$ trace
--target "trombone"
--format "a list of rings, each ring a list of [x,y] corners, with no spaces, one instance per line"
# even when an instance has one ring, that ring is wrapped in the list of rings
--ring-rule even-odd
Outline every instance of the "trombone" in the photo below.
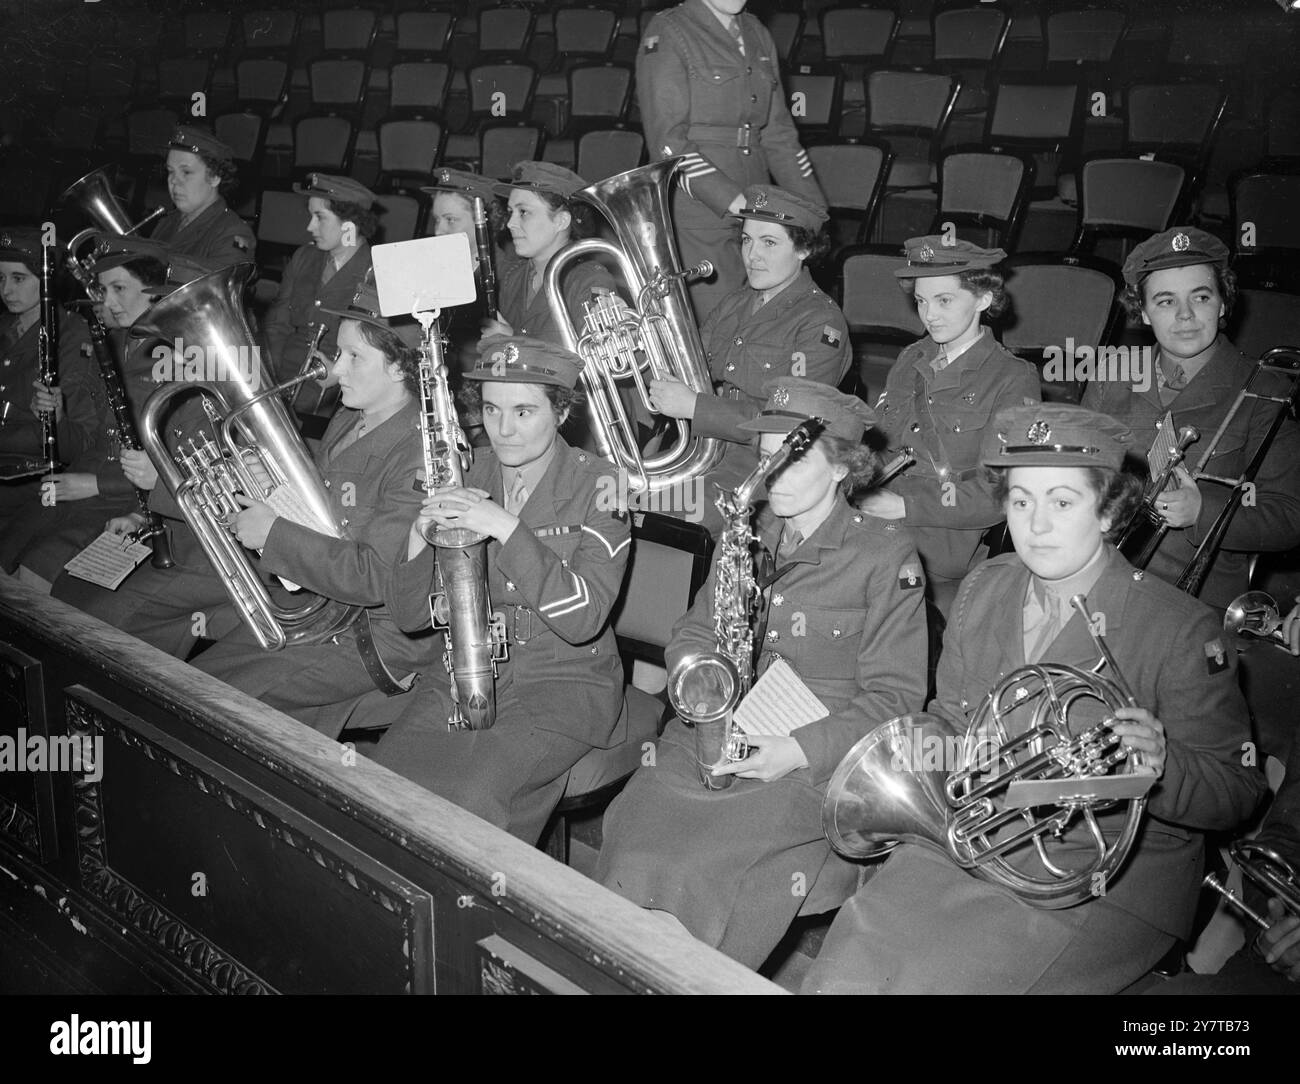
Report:
[[[1283,631],[1283,618],[1277,602],[1264,591],[1249,591],[1235,598],[1228,606],[1223,619],[1224,630],[1238,640],[1239,647],[1245,647],[1251,640],[1263,640],[1289,651],[1290,644]]]

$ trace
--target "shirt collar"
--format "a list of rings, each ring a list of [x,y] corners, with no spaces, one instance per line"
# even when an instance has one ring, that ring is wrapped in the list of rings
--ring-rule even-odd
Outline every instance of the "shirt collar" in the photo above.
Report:
[[[503,495],[507,496],[514,491],[517,477],[522,476],[528,494],[532,494],[549,467],[557,452],[559,445],[558,433],[557,437],[539,459],[519,467],[513,467],[502,464]]]
[[[1069,612],[1069,600],[1076,594],[1088,595],[1105,570],[1105,556],[1108,549],[1103,538],[1095,554],[1081,569],[1069,576],[1059,580],[1043,580],[1031,573],[1026,599],[1037,592],[1054,594],[1061,604],[1062,614]]]

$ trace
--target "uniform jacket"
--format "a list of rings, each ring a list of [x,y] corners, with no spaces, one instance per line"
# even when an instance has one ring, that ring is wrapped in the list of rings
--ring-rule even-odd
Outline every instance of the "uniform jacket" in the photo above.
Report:
[[[256,240],[252,230],[234,210],[230,209],[223,198],[219,197],[183,230],[181,226],[182,213],[174,208],[162,216],[150,236],[152,240],[169,244],[175,254],[213,260],[223,266],[255,261]]]
[[[1259,842],[1272,848],[1295,869],[1300,870],[1300,741],[1293,740],[1282,783],[1277,792],[1256,838]],[[1267,898],[1264,892],[1254,886],[1253,882],[1246,879],[1247,899],[1262,912]]]
[[[745,50],[742,56],[735,40],[701,0],[691,0],[654,16],[646,30],[635,64],[637,93],[649,154],[656,160],[678,155],[690,156],[683,175],[690,194],[720,217],[746,186],[775,179],[777,185],[821,205],[825,203],[806,152],[802,148],[781,86],[777,52],[770,34],[757,17],[745,12],[739,16]]]
[[[916,553],[908,534],[839,500],[828,518],[793,551],[779,553],[776,571],[785,569],[765,593],[765,611],[756,628],[758,655],[755,678],[782,657],[829,710],[829,716],[792,731],[809,762],[812,784],[822,788],[847,750],[873,728],[895,716],[918,710],[925,699],[927,640],[924,605],[924,583]],[[713,629],[717,561],[689,613],[678,623],[665,654],[670,674],[686,655],[717,646]],[[757,533],[769,562],[785,522],[766,509],[757,516]]]
[[[1162,404],[1154,376],[1148,390],[1140,393],[1131,384],[1114,381],[1093,381],[1085,392],[1082,405],[1107,414],[1128,425],[1134,432],[1134,445],[1143,461],[1166,411],[1171,409],[1176,429],[1189,424],[1199,428],[1202,437],[1189,448],[1186,465],[1196,466],[1255,365],[1221,334],[1210,359],[1167,408]],[[1256,478],[1254,505],[1239,508],[1199,597],[1211,605],[1223,607],[1247,588],[1249,553],[1287,550],[1300,543],[1300,426],[1286,420]],[[1256,451],[1276,412],[1276,403],[1247,400],[1220,441],[1214,458],[1201,469],[1220,477],[1238,477]],[[1186,530],[1170,530],[1147,568],[1153,575],[1174,583],[1231,495],[1227,486],[1206,482],[1199,485],[1203,505],[1197,523]],[[1255,382],[1254,390],[1281,395],[1285,381],[1265,375]]]
[[[1203,864],[1204,833],[1236,829],[1251,815],[1266,788],[1261,772],[1243,766],[1243,751],[1250,739],[1248,714],[1236,680],[1236,658],[1215,615],[1204,605],[1155,578],[1136,571],[1109,545],[1103,573],[1086,598],[1090,611],[1104,622],[1103,634],[1137,700],[1162,722],[1169,742],[1165,772],[1150,792],[1146,816],[1128,861],[1099,898],[1178,938],[1190,931]],[[950,614],[936,678],[938,696],[933,709],[955,723],[961,734],[994,684],[1024,663],[1022,611],[1031,573],[1015,554],[1007,554],[986,561],[965,579]],[[1082,617],[1075,613],[1041,660],[1091,668],[1099,657]],[[1097,815],[1103,829],[1112,839],[1124,814],[1122,810]],[[1066,834],[1066,846],[1091,849],[1078,825]],[[1020,851],[1013,863],[1042,876],[1042,866]],[[1014,715],[1008,732],[1019,733]]]
[[[543,289],[539,288],[530,302],[527,298],[527,292],[531,261],[521,259],[499,270],[498,297],[501,317],[513,328],[515,335],[535,337],[556,345],[564,345]],[[593,292],[597,287],[618,293],[616,281],[603,266],[593,260],[578,260],[569,266],[559,282],[576,334],[580,337],[583,325],[583,304],[590,301]]]
[[[429,664],[433,647],[428,638],[413,640],[398,629],[385,604],[385,591],[398,555],[405,549],[407,534],[425,496],[420,476],[423,460],[416,403],[411,402],[375,429],[339,451],[340,443],[359,422],[360,412],[343,408],[330,421],[315,457],[335,515],[344,522],[349,538],[336,539],[280,517],[274,521],[259,563],[264,572],[279,575],[326,598],[369,608],[375,642],[384,660],[398,674]]]
[[[370,245],[362,241],[354,255],[322,286],[321,275],[329,256],[311,244],[303,245],[295,251],[284,270],[277,297],[270,307],[261,328],[262,341],[277,381],[289,379],[300,371],[316,329],[314,325],[323,323],[327,329],[318,348],[326,358],[332,357],[337,345],[336,336],[341,317],[323,312],[324,308],[346,310],[360,283],[371,266]]]
[[[557,453],[520,512],[521,522],[504,546],[495,539],[488,542],[488,589],[492,607],[505,613],[510,655],[498,672],[513,682],[518,700],[527,704],[529,683],[545,682],[564,691],[567,704],[536,708],[540,725],[598,747],[609,747],[616,739],[617,712],[583,710],[621,690],[621,668],[609,615],[621,589],[630,543],[630,526],[615,504],[613,468],[608,462],[575,449],[561,439]],[[428,603],[434,571],[434,552],[428,547],[411,560],[399,560],[387,587],[387,603],[401,628],[412,631],[430,626]],[[465,485],[486,490],[498,504],[504,504],[500,463],[490,448],[482,448],[466,476]],[[421,682],[448,683],[440,663],[422,675]]]
[[[930,366],[939,349],[928,336],[903,350],[892,367],[876,408],[879,427],[887,434],[891,449],[912,448],[917,461],[887,487],[905,499],[906,513],[899,523],[911,527],[928,575],[951,579],[963,577],[977,555],[982,531],[1004,518],[979,465],[980,446],[988,425],[1001,408],[1039,401],[1039,379],[1033,366],[1009,353],[985,329],[982,338],[937,374]]]
[[[73,463],[96,439],[97,413],[90,398],[95,377],[94,367],[87,355],[89,341],[84,322],[65,309],[59,308],[57,383],[63,392],[65,405],[64,417],[57,430],[59,456],[63,463]],[[9,346],[0,350],[0,411],[7,407],[0,429],[0,452],[37,456],[42,451],[42,428],[40,418],[31,409],[33,382],[39,378],[39,319]],[[18,320],[11,313],[0,317],[0,344]]]

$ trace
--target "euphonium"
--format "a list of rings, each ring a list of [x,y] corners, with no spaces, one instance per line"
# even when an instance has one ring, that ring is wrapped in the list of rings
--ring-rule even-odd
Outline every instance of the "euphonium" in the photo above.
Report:
[[[1300,918],[1300,873],[1271,847],[1257,840],[1237,840],[1230,846],[1230,855],[1242,870],[1243,874],[1267,894],[1279,898],[1291,915]],[[1264,930],[1271,928],[1272,923],[1253,909],[1240,897],[1220,883],[1212,873],[1203,878],[1203,884],[1221,894],[1246,917]]]
[[[434,628],[445,631],[444,663],[451,679],[452,710],[448,720],[448,730],[480,730],[490,728],[496,720],[495,682],[497,665],[508,657],[503,615],[492,612],[487,587],[487,537],[464,528],[438,528],[431,525],[423,536],[436,550],[437,583],[431,605]],[[420,410],[426,489],[463,485],[463,474],[470,460],[469,444],[459,424],[450,389],[436,320],[431,313],[419,313],[425,332],[419,359]]]
[[[734,709],[749,689],[753,672],[753,625],[759,593],[751,547],[755,539],[750,523],[751,505],[759,485],[816,440],[826,424],[819,419],[811,419],[798,425],[775,451],[763,457],[753,471],[733,492],[720,492],[717,502],[725,524],[717,549],[713,603],[715,651],[694,653],[682,658],[669,676],[667,693],[676,715],[695,729],[697,766],[701,782],[710,790],[724,790],[735,781],[732,775],[712,776],[710,769],[721,761],[736,762],[748,756],[748,742],[733,722]]]
[[[1031,664],[1013,671],[989,692],[961,739],[943,720],[930,715],[904,716],[880,725],[852,748],[831,776],[823,806],[823,828],[834,849],[849,858],[875,858],[902,840],[936,846],[969,872],[1005,887],[1031,905],[1051,909],[1073,906],[1101,891],[1120,871],[1134,842],[1146,804],[1145,789],[1134,779],[1137,797],[1106,797],[1110,774],[1127,758],[1111,726],[1116,709],[1136,703],[1080,594],[1070,601],[1084,618],[1110,676],[1062,664]],[[1012,791],[1020,785],[1047,781],[1078,782],[1078,790],[1059,805],[1028,804]],[[1061,838],[1079,819],[1087,829],[1090,847],[1049,853],[1048,841]],[[1086,728],[1071,725],[1070,714],[1089,702],[1100,705],[1107,718]],[[1108,838],[1096,816],[1120,803],[1127,802],[1125,817]],[[1045,873],[1035,877],[1007,859],[1035,856]],[[1029,725],[1013,737],[1007,729],[1008,716],[1029,712]],[[946,753],[959,744],[959,771],[945,770]]]
[[[289,609],[275,604],[241,544],[226,525],[240,509],[235,491],[269,503],[278,513],[331,537],[346,538],[345,525],[337,520],[316,465],[289,418],[278,386],[263,390],[259,351],[243,310],[241,294],[254,266],[241,264],[200,277],[152,305],[130,330],[134,337],[181,344],[188,357],[172,359],[178,378],[155,391],[145,405],[139,423],[141,441],[243,618],[263,648],[274,651],[290,644],[319,642],[349,627],[361,609],[316,596],[299,608]],[[217,429],[216,439],[190,439],[173,460],[161,433],[177,397],[202,392],[209,401],[204,406]],[[183,372],[194,349],[202,358],[203,373]],[[290,383],[325,377],[323,362]],[[244,460],[250,454],[261,463],[256,474]],[[236,431],[249,442],[242,446],[235,441]],[[206,379],[178,379],[187,374]]]
[[[582,378],[590,403],[589,421],[602,455],[627,471],[633,491],[658,492],[704,474],[719,465],[725,448],[722,442],[713,438],[692,438],[688,422],[676,421],[676,437],[664,451],[649,459],[641,455],[634,418],[630,420],[619,394],[618,381],[631,381],[647,410],[652,410],[643,372],[653,379],[677,379],[696,392],[712,393],[711,374],[683,282],[692,277],[707,277],[713,270],[708,262],[683,271],[676,251],[668,202],[669,184],[685,159],[678,156],[622,173],[581,190],[575,197],[599,209],[614,229],[618,246],[594,237],[570,243],[553,257],[546,269],[543,288],[566,348],[584,358]],[[616,260],[636,300],[632,311],[611,295],[586,305],[583,332],[575,330],[560,290],[560,276],[569,262],[589,254],[604,254]]]
[[[60,201],[66,204],[75,204],[89,217],[96,227],[106,233],[121,236],[132,235],[166,211],[164,206],[158,206],[139,222],[133,225],[112,189],[107,175],[102,168],[93,170],[68,186],[60,196]],[[69,242],[69,250],[73,249],[78,241]]]

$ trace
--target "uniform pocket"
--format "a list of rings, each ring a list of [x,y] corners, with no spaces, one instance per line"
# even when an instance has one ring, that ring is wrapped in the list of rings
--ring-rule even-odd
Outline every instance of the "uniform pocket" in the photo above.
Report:
[[[856,676],[856,661],[867,614],[864,608],[823,608],[801,607],[795,605],[789,614],[791,640],[795,646],[792,663],[803,678],[854,680]],[[773,628],[773,621],[769,619],[769,629]]]

